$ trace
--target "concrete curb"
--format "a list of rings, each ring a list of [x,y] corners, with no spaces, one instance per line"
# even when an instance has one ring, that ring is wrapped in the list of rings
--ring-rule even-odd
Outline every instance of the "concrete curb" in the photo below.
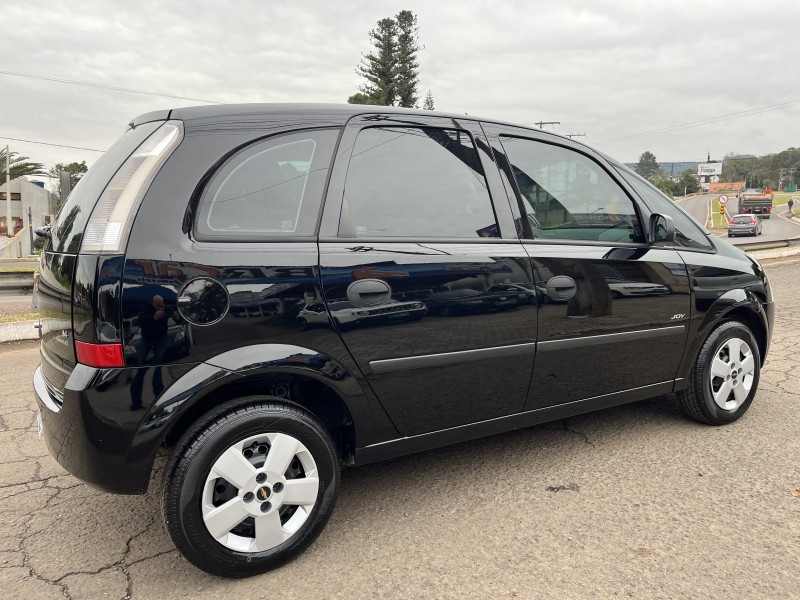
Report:
[[[39,330],[33,327],[39,322],[35,320],[17,322],[0,324],[0,343],[15,341],[30,340],[34,340],[39,338]]]

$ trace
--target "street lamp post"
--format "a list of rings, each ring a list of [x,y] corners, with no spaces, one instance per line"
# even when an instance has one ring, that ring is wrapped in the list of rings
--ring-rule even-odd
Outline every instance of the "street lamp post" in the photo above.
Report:
[[[9,147],[7,144],[6,149],[6,213],[7,237],[13,237],[13,227],[11,215],[11,204],[10,181],[10,154]]]

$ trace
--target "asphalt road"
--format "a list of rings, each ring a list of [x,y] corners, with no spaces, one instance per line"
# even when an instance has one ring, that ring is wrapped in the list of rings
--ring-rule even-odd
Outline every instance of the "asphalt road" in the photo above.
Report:
[[[725,232],[721,232],[723,238],[735,245],[757,242],[765,242],[790,239],[800,237],[800,221],[791,220],[787,217],[788,211],[786,205],[775,207],[772,217],[762,221],[763,228],[761,236],[753,237],[739,237],[727,238]],[[719,195],[700,195],[687,198],[681,202],[681,206],[696,220],[703,226],[707,225],[709,210],[709,202]],[[734,195],[730,201],[728,211],[731,215],[735,213],[737,200]]]
[[[736,424],[713,429],[684,418],[669,397],[651,400],[349,471],[344,476],[336,510],[326,530],[304,555],[278,571],[236,582],[207,576],[182,559],[166,536],[159,513],[158,484],[147,496],[123,497],[97,492],[63,472],[37,438],[30,380],[38,358],[35,343],[0,346],[0,598],[54,598],[230,599],[285,598],[599,598],[754,599],[797,598],[800,590],[800,380],[796,366],[800,334],[795,300],[800,260],[768,266],[778,306],[773,344],[757,396],[748,414]]]

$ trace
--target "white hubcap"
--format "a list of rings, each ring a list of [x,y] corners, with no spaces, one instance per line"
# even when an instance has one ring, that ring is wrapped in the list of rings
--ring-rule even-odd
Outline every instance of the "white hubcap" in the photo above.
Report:
[[[752,388],[756,366],[754,355],[748,343],[739,338],[730,338],[718,350],[712,361],[710,373],[711,392],[715,402],[722,410],[731,411],[738,409],[747,398]]]
[[[228,448],[214,463],[206,479],[202,499],[202,514],[207,530],[222,545],[240,552],[262,552],[278,546],[296,533],[309,517],[318,496],[319,482],[316,463],[307,448],[297,438],[281,433],[266,433],[245,439]]]

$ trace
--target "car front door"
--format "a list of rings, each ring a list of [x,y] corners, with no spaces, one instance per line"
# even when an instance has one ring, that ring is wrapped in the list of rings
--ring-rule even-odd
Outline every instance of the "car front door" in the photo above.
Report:
[[[511,414],[523,410],[533,365],[537,328],[536,308],[525,294],[532,281],[530,262],[515,232],[509,203],[480,126],[473,121],[376,113],[351,119],[340,142],[325,203],[319,242],[322,286],[331,326],[336,328],[401,435],[411,436]],[[510,287],[490,290],[500,284]]]
[[[587,399],[631,394],[643,397],[671,391],[686,341],[690,310],[690,293],[686,266],[676,250],[646,243],[645,214],[627,187],[616,180],[601,158],[584,147],[559,138],[512,127],[485,126],[506,185],[517,201],[511,209],[519,211],[519,228],[532,264],[540,306],[536,362],[526,410]]]

